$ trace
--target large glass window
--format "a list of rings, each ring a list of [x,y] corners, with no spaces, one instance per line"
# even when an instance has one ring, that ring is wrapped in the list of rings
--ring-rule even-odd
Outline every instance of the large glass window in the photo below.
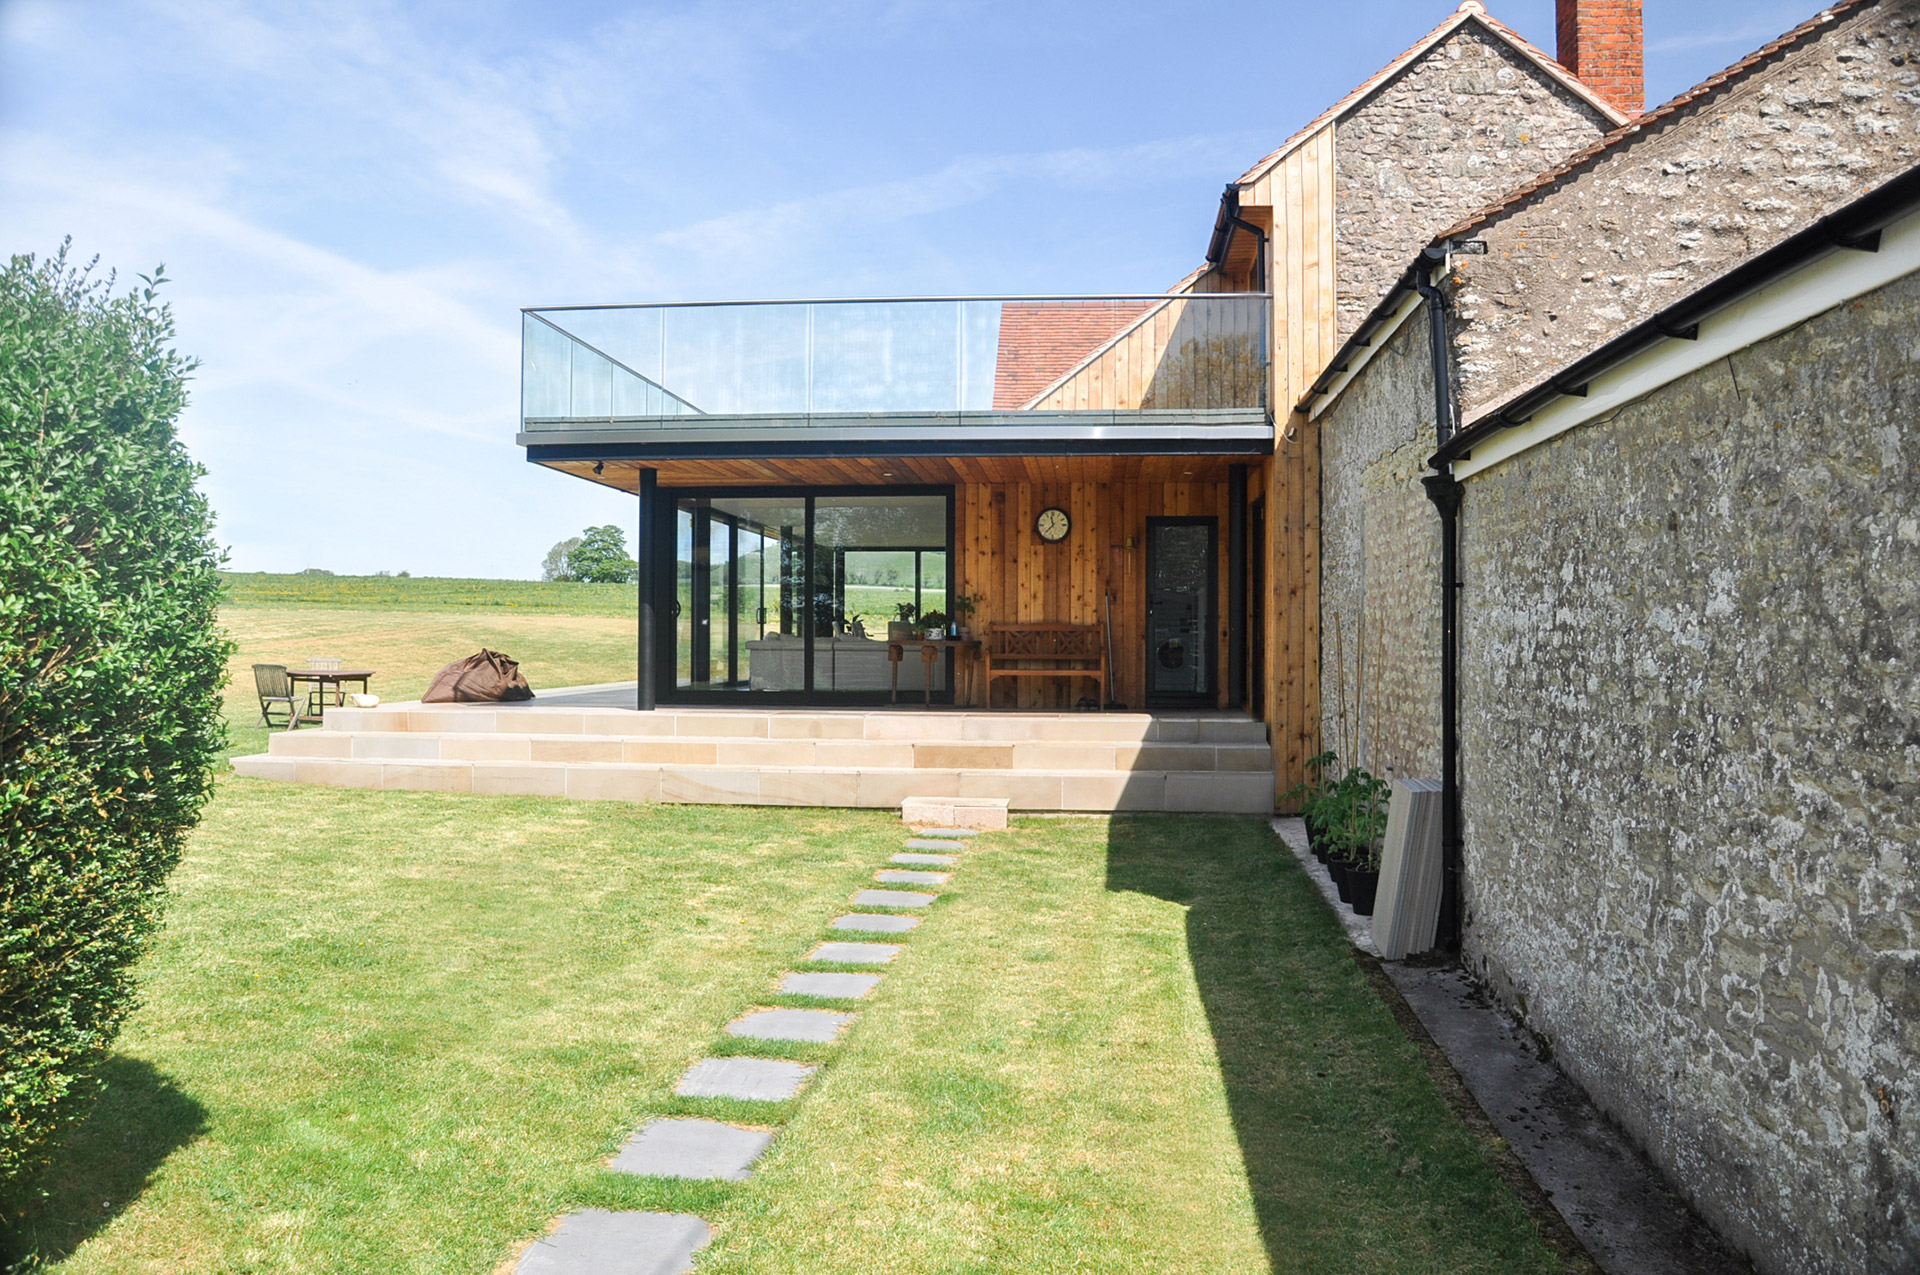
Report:
[[[927,669],[914,647],[895,670],[888,657],[888,625],[901,617],[948,609],[948,496],[911,494],[782,496],[686,495],[676,497],[676,587],[673,606],[675,686],[689,692],[769,693],[855,700],[891,694],[896,671],[901,695],[924,696],[930,674],[936,695],[948,687],[948,660]]]

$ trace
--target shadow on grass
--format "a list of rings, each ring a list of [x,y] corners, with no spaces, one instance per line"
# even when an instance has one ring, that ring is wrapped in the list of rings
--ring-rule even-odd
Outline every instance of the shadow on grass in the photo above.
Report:
[[[1246,819],[1140,816],[1110,822],[1106,886],[1184,905],[1187,949],[1216,1050],[1232,1121],[1263,1240],[1274,1271],[1533,1270],[1558,1268],[1519,1205],[1493,1175],[1483,1154],[1434,1088],[1423,1061],[1353,960],[1345,937],[1293,860],[1261,822]]]
[[[137,1200],[167,1157],[207,1131],[207,1110],[166,1076],[144,1060],[117,1055],[107,1060],[98,1071],[103,1089],[91,1113],[65,1139],[23,1203],[19,1227],[0,1237],[0,1270],[29,1271],[64,1259]]]

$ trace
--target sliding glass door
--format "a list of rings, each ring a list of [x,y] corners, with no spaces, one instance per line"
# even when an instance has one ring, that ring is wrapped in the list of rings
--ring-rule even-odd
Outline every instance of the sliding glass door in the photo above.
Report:
[[[876,702],[891,697],[896,678],[900,693],[923,702],[930,677],[935,699],[948,698],[950,659],[927,668],[912,647],[897,667],[888,659],[887,628],[907,608],[915,615],[948,610],[952,495],[920,489],[873,491],[819,490],[769,494],[761,491],[674,492],[675,589],[672,616],[674,699],[727,702],[745,698],[827,703]]]

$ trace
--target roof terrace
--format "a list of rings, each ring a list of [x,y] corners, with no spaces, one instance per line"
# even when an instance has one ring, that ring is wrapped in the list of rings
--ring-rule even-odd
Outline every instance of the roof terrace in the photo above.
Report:
[[[1267,406],[1269,297],[1265,294],[1159,294],[754,302],[528,308],[523,313],[522,443],[534,460],[629,451],[636,455],[845,455],[866,445],[993,451],[1260,452],[1271,450],[1272,426]]]

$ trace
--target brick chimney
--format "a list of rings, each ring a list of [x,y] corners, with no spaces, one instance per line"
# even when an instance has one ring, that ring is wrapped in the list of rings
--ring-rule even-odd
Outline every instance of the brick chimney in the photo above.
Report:
[[[1557,0],[1557,60],[1614,107],[1631,117],[1640,115],[1645,109],[1642,9],[1641,0]]]

